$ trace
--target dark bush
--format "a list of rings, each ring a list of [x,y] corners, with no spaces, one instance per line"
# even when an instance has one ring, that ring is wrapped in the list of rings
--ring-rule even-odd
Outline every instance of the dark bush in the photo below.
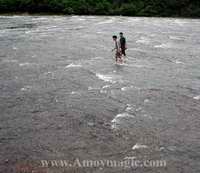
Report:
[[[11,12],[28,12],[32,13],[45,12],[61,13],[68,14],[79,14],[90,15],[88,14],[97,15],[116,15],[139,16],[169,16],[196,17],[200,17],[200,0],[0,0],[0,13]]]

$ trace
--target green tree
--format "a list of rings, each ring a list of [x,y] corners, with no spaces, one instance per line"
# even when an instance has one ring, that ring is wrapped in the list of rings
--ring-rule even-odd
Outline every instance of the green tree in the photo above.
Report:
[[[88,14],[105,15],[109,14],[116,15],[141,16],[175,16],[196,17],[200,17],[200,0],[0,0],[0,12],[31,12],[29,13],[46,12],[60,13],[71,14],[83,14],[87,15]]]

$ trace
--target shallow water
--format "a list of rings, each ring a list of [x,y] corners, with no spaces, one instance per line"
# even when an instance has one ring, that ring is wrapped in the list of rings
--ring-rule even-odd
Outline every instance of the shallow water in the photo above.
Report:
[[[198,142],[199,142],[200,82],[199,67],[200,19],[150,18],[78,16],[0,16],[0,91],[1,113],[0,122],[1,167],[4,171],[13,167],[17,162],[27,160],[36,161],[44,159],[66,159],[80,158],[89,159],[110,158],[118,159],[128,157],[146,157],[156,159],[165,159],[168,163],[167,168],[139,169],[138,172],[161,172],[166,173],[199,172],[199,165],[198,160],[200,152]],[[123,65],[116,65],[111,50],[113,49],[112,35],[124,32],[128,42],[127,59]],[[100,172],[112,172],[112,169],[105,169]],[[8,159],[9,167],[3,162]],[[116,168],[115,172],[120,172],[120,168]],[[141,150],[138,154],[136,150]]]

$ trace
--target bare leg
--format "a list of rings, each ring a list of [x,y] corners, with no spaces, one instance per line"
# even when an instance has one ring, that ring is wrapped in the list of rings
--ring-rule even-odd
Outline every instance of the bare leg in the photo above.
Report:
[[[122,63],[123,63],[122,54],[120,52],[119,57],[119,62]]]
[[[115,58],[117,64],[118,61],[118,57],[116,53]]]

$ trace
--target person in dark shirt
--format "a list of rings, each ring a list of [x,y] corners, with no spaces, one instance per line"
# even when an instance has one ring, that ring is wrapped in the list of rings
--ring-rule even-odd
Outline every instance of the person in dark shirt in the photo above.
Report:
[[[120,46],[122,55],[126,56],[126,48],[127,50],[126,42],[126,38],[124,37],[122,32],[120,32],[119,36],[120,34]]]

